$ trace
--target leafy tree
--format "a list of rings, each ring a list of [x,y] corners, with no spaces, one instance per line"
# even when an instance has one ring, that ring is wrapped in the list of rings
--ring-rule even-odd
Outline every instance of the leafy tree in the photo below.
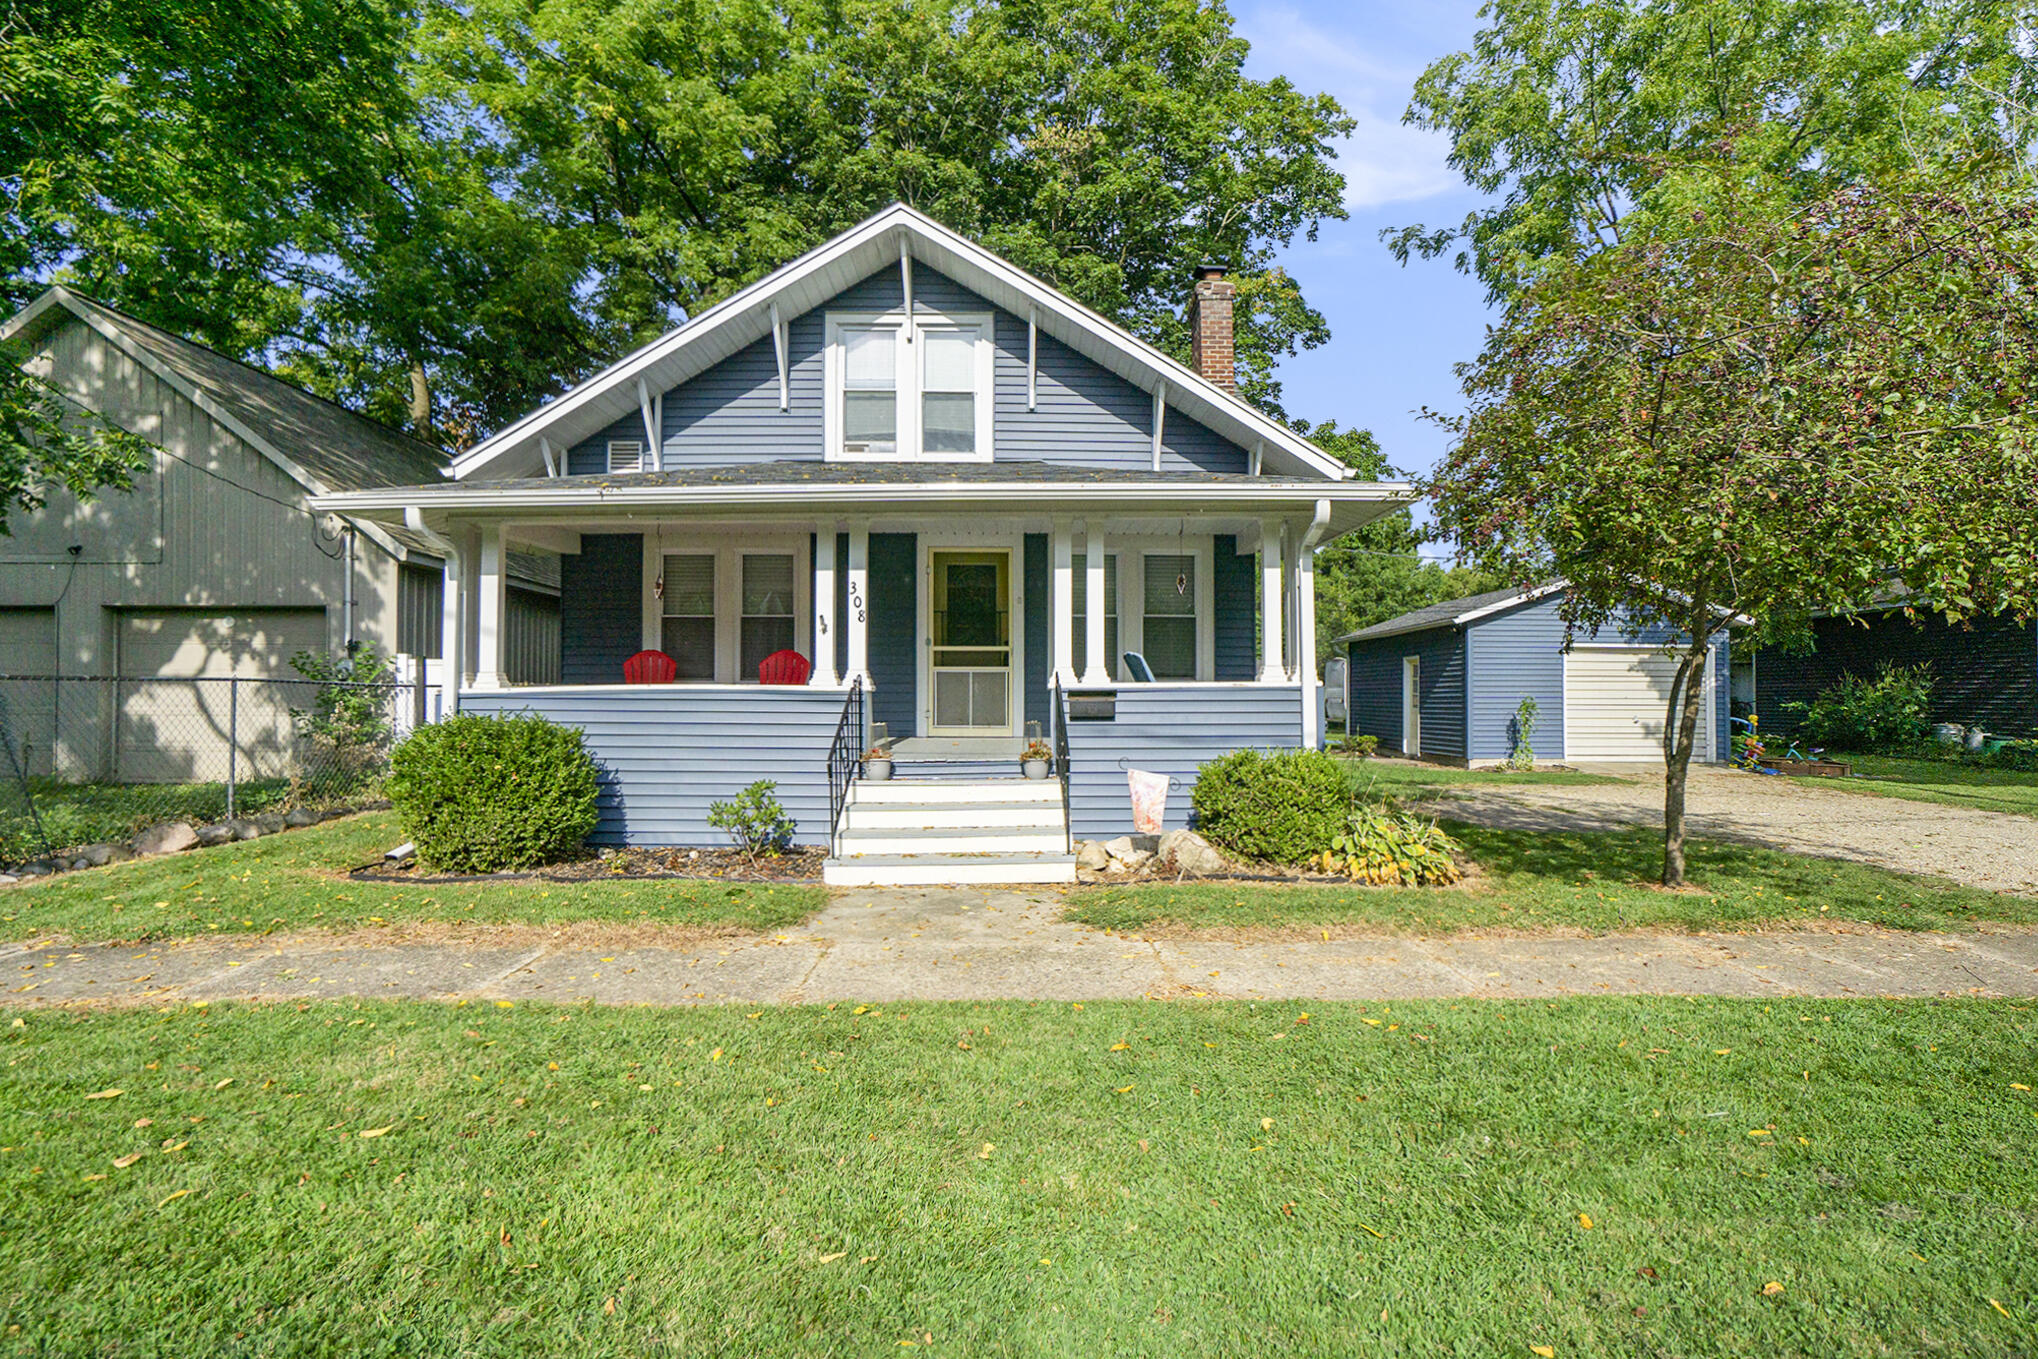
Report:
[[[41,509],[52,487],[61,487],[82,501],[104,488],[125,489],[148,463],[149,444],[128,432],[93,421],[71,406],[49,381],[23,368],[14,346],[0,344],[0,535],[7,535],[12,511]]]
[[[1436,61],[1418,79],[1406,121],[1451,135],[1451,163],[1474,189],[1495,199],[1451,228],[1415,226],[1383,234],[1400,257],[1454,255],[1459,269],[1478,274],[1496,301],[1527,285],[1539,261],[1619,246],[1661,214],[1681,214],[1689,190],[1677,164],[1734,127],[1741,166],[1794,202],[1811,202],[1840,184],[1882,178],[1978,138],[2025,142],[2038,70],[2026,57],[2034,12],[2029,0],[1697,0],[1672,5],[1635,0],[1489,0],[1471,48]]]
[[[1887,188],[1849,187],[1793,203],[1766,176],[1759,136],[1750,162],[1735,146],[1681,166],[1688,208],[1604,248],[1574,247],[1545,261],[1533,281],[1516,290],[1478,360],[1463,371],[1468,414],[1448,421],[1457,444],[1429,482],[1437,525],[1483,565],[1524,582],[1559,574],[1571,582],[1562,615],[1576,629],[1665,622],[1685,633],[1666,721],[1665,884],[1683,883],[1684,801],[1708,647],[1733,614],[1755,615],[1772,634],[1802,631],[1810,611],[1856,608],[1896,579],[1956,617],[2006,609],[2028,619],[2038,604],[2038,561],[2029,534],[2038,517],[2038,434],[2030,406],[2038,384],[2038,214],[2026,183],[1987,159]]]

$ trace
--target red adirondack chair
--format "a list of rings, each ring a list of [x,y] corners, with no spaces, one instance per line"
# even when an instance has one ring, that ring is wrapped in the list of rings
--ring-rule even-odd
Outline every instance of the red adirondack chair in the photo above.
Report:
[[[762,660],[759,667],[759,682],[764,685],[806,685],[811,673],[811,664],[801,653],[788,649],[771,653]]]
[[[677,663],[667,654],[654,650],[643,650],[627,659],[623,667],[624,680],[625,684],[663,684],[673,682],[676,675]]]

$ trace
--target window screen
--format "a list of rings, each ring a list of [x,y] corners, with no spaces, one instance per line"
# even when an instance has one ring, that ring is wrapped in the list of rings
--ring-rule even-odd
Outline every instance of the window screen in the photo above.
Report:
[[[890,328],[863,328],[843,330],[844,378],[842,425],[845,452],[896,453],[897,449],[897,330]]]
[[[1184,554],[1148,554],[1144,559],[1144,603],[1142,623],[1143,639],[1141,649],[1157,679],[1194,679],[1196,674],[1195,557]]]
[[[663,560],[663,610],[661,647],[677,664],[676,677],[681,680],[712,681],[715,677],[715,557],[711,554],[667,554]]]
[[[777,651],[794,647],[794,558],[784,554],[747,554],[743,557],[740,662],[739,679],[746,681],[755,680],[762,660]]]
[[[1074,663],[1076,673],[1079,677],[1087,671],[1087,589],[1086,554],[1076,553],[1072,555],[1074,627]],[[1119,638],[1117,556],[1106,553],[1105,562],[1105,672],[1115,677],[1119,669]]]
[[[964,454],[976,452],[976,328],[932,329],[922,334],[923,367],[921,443],[924,454]]]

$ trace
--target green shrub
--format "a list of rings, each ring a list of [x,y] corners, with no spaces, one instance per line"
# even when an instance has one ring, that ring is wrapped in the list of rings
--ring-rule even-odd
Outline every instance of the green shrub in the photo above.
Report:
[[[1378,736],[1348,732],[1335,738],[1332,743],[1334,749],[1340,753],[1354,755],[1364,758],[1370,758],[1376,752],[1378,744]]]
[[[1533,696],[1524,696],[1518,705],[1512,725],[1513,746],[1507,765],[1517,770],[1533,771],[1536,759],[1531,740],[1537,724],[1539,705]]]
[[[1927,712],[1933,682],[1928,663],[1901,667],[1885,660],[1872,680],[1849,674],[1808,702],[1785,705],[1801,714],[1795,736],[1799,741],[1838,750],[1861,751],[1894,750],[1912,747],[1925,740],[1929,727]]]
[[[1239,751],[1202,766],[1191,794],[1200,832],[1215,845],[1243,858],[1299,865],[1329,846],[1344,827],[1354,798],[1343,763],[1326,752],[1308,750],[1275,752]]]
[[[1344,831],[1334,838],[1329,848],[1316,856],[1315,866],[1325,873],[1341,873],[1356,881],[1382,885],[1443,885],[1457,882],[1463,876],[1452,855],[1461,848],[1433,821],[1381,807],[1362,807],[1353,812]]]
[[[711,802],[708,819],[709,826],[730,832],[753,861],[760,853],[777,855],[791,845],[797,825],[775,797],[775,782],[759,779],[732,800]]]
[[[2018,772],[2038,772],[2038,741],[2020,740],[2006,742],[1997,748],[1984,752],[1964,754],[1963,762],[1983,769]]]
[[[387,789],[403,829],[425,866],[447,872],[482,873],[529,869],[573,855],[596,824],[597,772],[578,729],[561,726],[534,715],[504,716],[457,715],[420,728],[395,748]]]

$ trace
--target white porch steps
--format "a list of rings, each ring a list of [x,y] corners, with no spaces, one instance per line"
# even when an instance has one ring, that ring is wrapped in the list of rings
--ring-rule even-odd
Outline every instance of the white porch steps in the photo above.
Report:
[[[844,886],[936,885],[1002,883],[1067,883],[1075,881],[1074,858],[1067,851],[1067,830],[1059,782],[1007,779],[901,779],[853,782],[843,817],[837,856],[825,861],[824,882]]]

